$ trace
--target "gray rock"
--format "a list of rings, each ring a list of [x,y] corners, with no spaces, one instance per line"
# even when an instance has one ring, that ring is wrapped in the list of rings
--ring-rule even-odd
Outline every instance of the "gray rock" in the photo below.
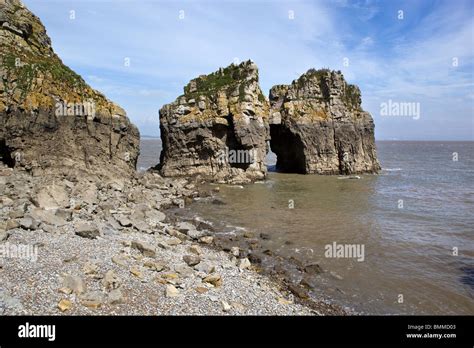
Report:
[[[32,230],[36,230],[38,227],[38,222],[31,216],[28,215],[21,219],[20,218],[19,224],[23,229]]]
[[[125,302],[125,298],[122,291],[119,289],[115,289],[111,291],[110,292],[108,296],[108,303],[111,304],[118,304],[123,303]]]
[[[166,215],[162,212],[154,209],[152,210],[150,210],[145,213],[146,218],[151,222],[155,224],[163,221],[166,219]]]
[[[144,256],[151,257],[155,257],[156,255],[156,250],[151,244],[144,242],[136,241],[132,241],[131,246],[131,247],[140,251]]]
[[[194,269],[199,272],[202,272],[206,274],[209,274],[215,271],[215,265],[212,264],[208,262],[201,262],[195,266]]]
[[[53,210],[34,209],[32,212],[32,216],[36,219],[41,222],[55,227],[59,227],[63,226],[67,224],[67,221],[61,217],[57,215],[55,211]]]
[[[179,232],[186,234],[188,236],[193,239],[198,239],[204,236],[205,236],[206,233],[202,231],[198,231],[194,225],[188,222],[179,222],[176,226]]]
[[[153,232],[149,225],[143,221],[135,221],[135,219],[132,223],[134,228],[141,232],[149,234],[153,233]]]
[[[80,222],[79,222],[75,224],[75,234],[79,236],[84,238],[93,239],[97,238],[100,234],[99,230],[95,224]]]
[[[88,292],[83,295],[82,295],[80,299],[82,304],[87,307],[95,309],[99,308],[104,302],[104,295],[102,292],[98,291],[90,291],[92,292]]]
[[[36,196],[36,200],[38,207],[47,210],[54,210],[60,208],[66,207],[69,203],[69,197],[66,190],[64,185],[51,184],[45,187],[41,188],[38,192]]]
[[[120,226],[125,227],[131,227],[132,225],[132,224],[131,220],[127,217],[123,215],[117,215],[116,214],[115,219],[119,222]]]
[[[165,264],[159,262],[151,261],[146,261],[144,264],[144,266],[154,271],[159,272],[160,272],[166,269],[167,268]]]
[[[86,291],[86,286],[83,280],[78,276],[66,275],[63,279],[62,283],[64,288],[70,289],[73,293],[80,295]]]
[[[185,261],[188,266],[192,267],[200,263],[201,261],[200,257],[196,255],[187,255],[183,256],[183,258],[184,262]]]

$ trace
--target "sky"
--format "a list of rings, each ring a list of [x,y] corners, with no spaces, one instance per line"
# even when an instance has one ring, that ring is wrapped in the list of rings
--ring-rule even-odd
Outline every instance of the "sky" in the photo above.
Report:
[[[342,71],[347,81],[361,87],[363,108],[372,114],[376,126],[375,135],[377,140],[474,140],[474,1],[464,0],[433,1],[429,0],[385,1],[366,0],[356,1],[343,0],[323,1],[218,0],[202,1],[116,0],[23,0],[24,4],[42,20],[52,41],[54,49],[66,65],[78,73],[93,87],[124,108],[132,122],[138,126],[142,135],[159,136],[159,109],[183,93],[183,88],[192,78],[215,71],[232,63],[251,59],[259,66],[260,84],[266,96],[273,85],[290,83],[311,68],[328,68]]]

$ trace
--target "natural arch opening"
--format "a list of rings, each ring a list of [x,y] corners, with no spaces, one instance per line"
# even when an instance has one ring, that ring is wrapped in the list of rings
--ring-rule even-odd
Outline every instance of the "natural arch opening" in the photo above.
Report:
[[[270,124],[270,147],[277,157],[275,170],[279,172],[305,174],[306,172],[306,163],[303,144],[299,136],[292,133],[285,127],[280,124]]]
[[[253,156],[254,155],[251,149],[248,149],[243,146],[242,145],[236,135],[234,121],[233,116],[234,115],[230,114],[225,117],[228,123],[226,138],[226,145],[228,149],[228,153],[225,154],[227,161],[231,167],[243,169],[245,172],[255,159]]]
[[[9,167],[12,168],[15,166],[15,160],[12,156],[12,149],[6,144],[5,140],[0,140],[0,162]]]

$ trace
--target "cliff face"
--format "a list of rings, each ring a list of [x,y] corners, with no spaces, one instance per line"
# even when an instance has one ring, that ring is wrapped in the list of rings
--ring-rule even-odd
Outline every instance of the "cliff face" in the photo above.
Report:
[[[267,151],[266,141],[269,137],[268,117],[269,113],[269,104],[259,87],[257,66],[252,62],[248,61],[237,65],[232,65],[208,75],[204,75],[192,80],[184,89],[184,94],[176,99],[173,103],[164,106],[160,111],[160,126],[163,149],[161,153],[159,169],[164,176],[200,175],[214,181],[239,182],[247,182],[264,178],[266,173],[264,161]]]
[[[0,53],[0,161],[7,165],[30,170],[49,170],[70,167],[112,175],[130,174],[134,171],[139,151],[139,131],[128,119],[124,110],[87,85],[82,78],[67,67],[53,51],[50,40],[41,21],[17,0],[0,0],[0,42],[2,49]]]
[[[282,85],[274,86],[270,91],[271,114],[270,118],[271,150],[277,154],[277,169],[285,172],[331,174],[376,173],[380,168],[376,155],[374,137],[374,123],[370,114],[362,110],[360,91],[358,87],[346,83],[341,73],[324,69],[320,70],[311,69],[289,85]]]

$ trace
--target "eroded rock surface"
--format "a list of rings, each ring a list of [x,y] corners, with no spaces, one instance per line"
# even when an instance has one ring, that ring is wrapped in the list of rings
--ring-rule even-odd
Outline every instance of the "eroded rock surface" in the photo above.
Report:
[[[250,60],[237,65],[232,64],[209,75],[203,75],[191,81],[184,89],[184,94],[176,99],[173,103],[164,106],[160,111],[160,126],[163,149],[161,153],[159,167],[163,176],[200,175],[215,181],[246,182],[264,178],[266,174],[266,167],[264,161],[267,152],[269,104],[259,87],[257,66]]]
[[[18,0],[0,0],[0,43],[2,48],[0,54],[0,160],[9,166],[33,171],[58,169],[63,170],[67,167],[102,173],[106,175],[130,173],[134,171],[139,151],[139,132],[127,117],[124,110],[87,85],[83,79],[62,63],[60,58],[53,51],[51,41],[38,17],[33,14]]]
[[[354,85],[347,84],[341,72],[331,71],[326,69],[318,70],[311,69],[289,85],[278,85],[273,87],[270,92],[271,114],[270,118],[271,148],[277,156],[277,169],[284,172],[302,173],[333,174],[376,173],[380,168],[376,155],[374,136],[374,125],[373,120],[369,113],[364,111],[361,106],[361,96],[359,88]]]

